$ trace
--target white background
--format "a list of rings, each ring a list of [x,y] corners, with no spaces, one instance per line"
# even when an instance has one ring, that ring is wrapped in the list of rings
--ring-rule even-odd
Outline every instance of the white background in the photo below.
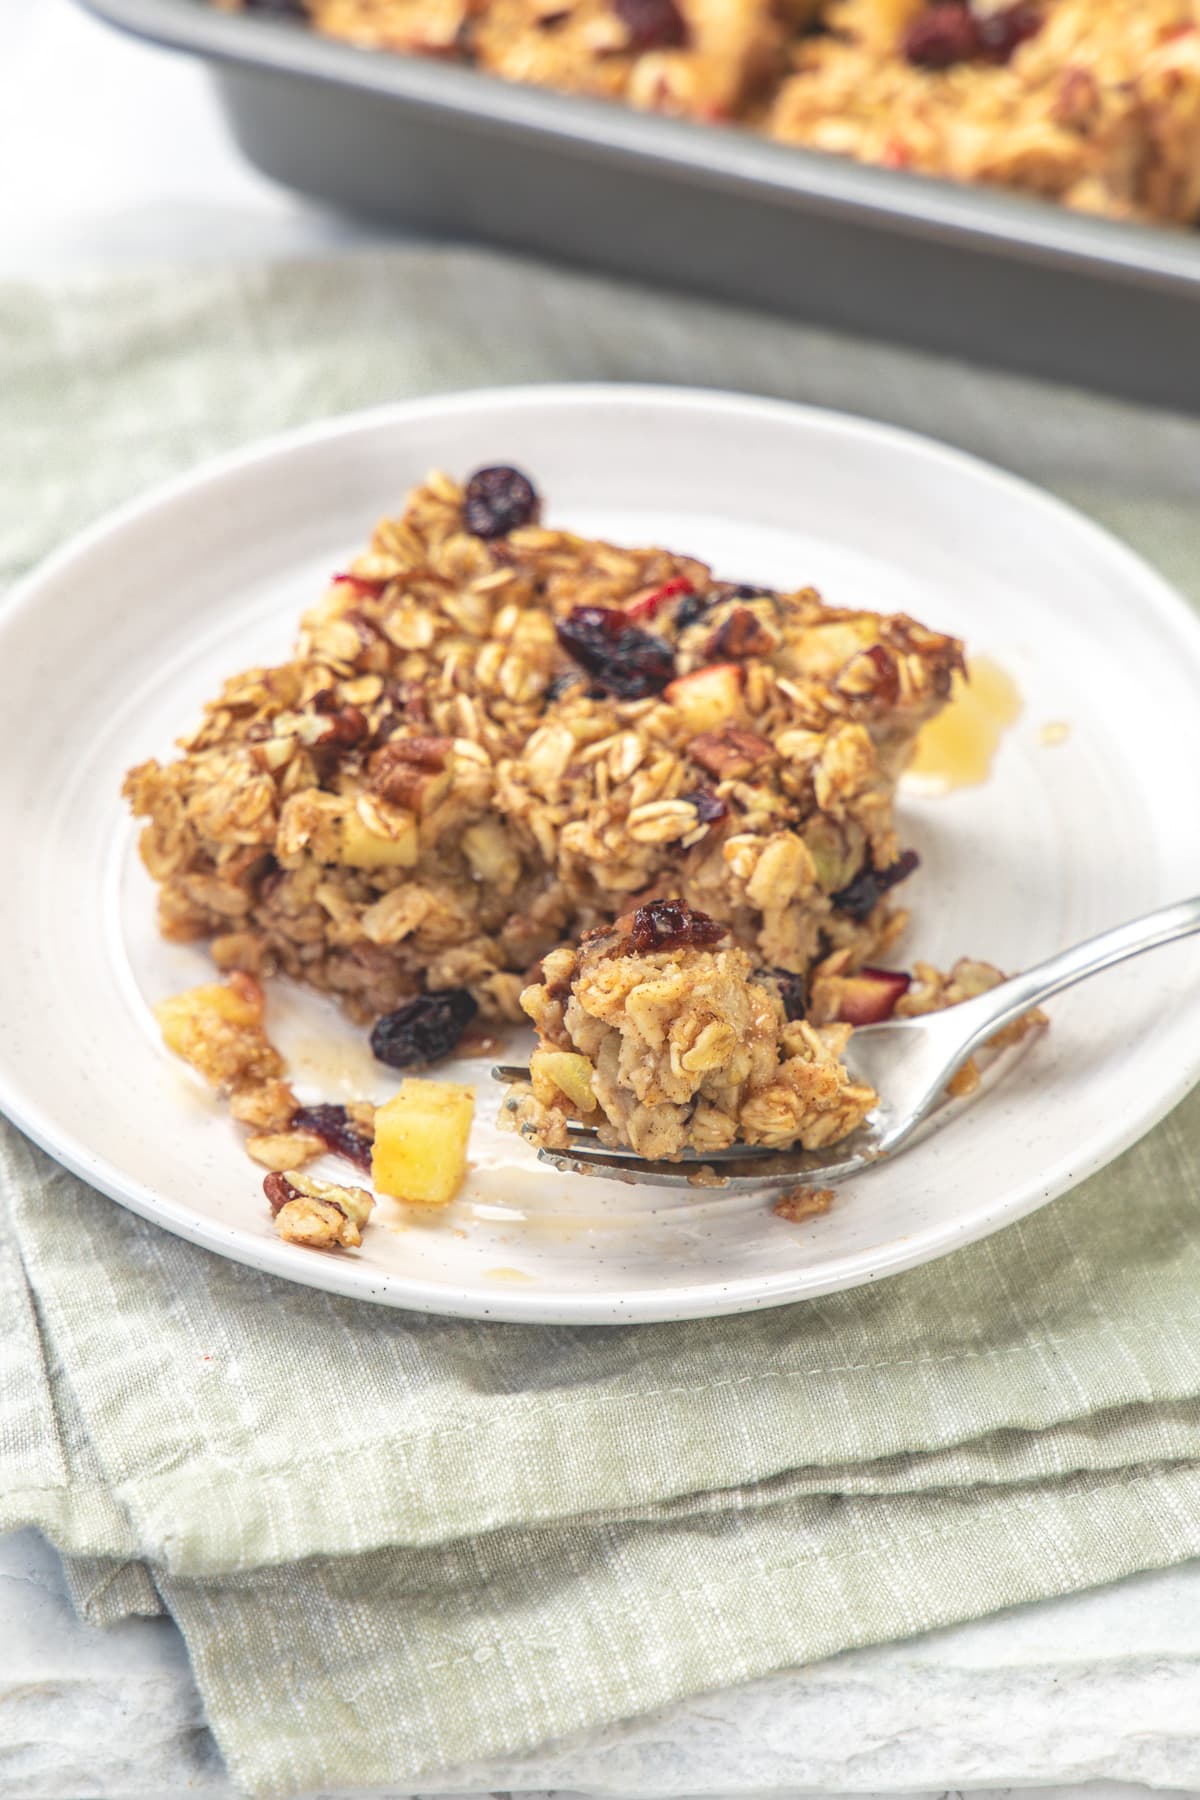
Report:
[[[192,257],[301,251],[366,237],[367,233],[318,213],[251,171],[229,140],[209,78],[200,62],[144,44],[97,21],[70,0],[0,0],[0,275],[22,275],[62,268],[140,262],[161,256]]]

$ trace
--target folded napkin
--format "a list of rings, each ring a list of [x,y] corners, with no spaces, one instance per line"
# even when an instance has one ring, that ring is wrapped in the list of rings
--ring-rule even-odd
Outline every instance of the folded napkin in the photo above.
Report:
[[[63,1551],[77,1605],[99,1623],[165,1606],[183,1629],[212,1726],[236,1781],[253,1793],[420,1784],[421,1778],[789,1665],[1200,1553],[1199,1092],[1119,1162],[1046,1210],[981,1244],[878,1286],[745,1318],[619,1329],[484,1325],[394,1312],[325,1296],[224,1262],[120,1210],[0,1124],[0,1527],[36,1523]],[[921,427],[1036,476],[1119,528],[1193,595],[1200,590],[1200,423],[470,251],[401,250],[321,262],[0,288],[0,573],[11,576],[117,499],[207,454],[303,418],[417,391],[517,379],[622,377],[702,381],[835,403]]]

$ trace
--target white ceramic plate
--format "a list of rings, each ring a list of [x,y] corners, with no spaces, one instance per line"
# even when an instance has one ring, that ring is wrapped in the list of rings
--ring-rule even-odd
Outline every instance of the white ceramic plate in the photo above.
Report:
[[[813,580],[832,602],[902,610],[960,634],[1014,676],[1025,703],[986,784],[940,797],[904,796],[901,833],[923,858],[906,891],[917,918],[907,951],[944,965],[966,952],[1014,969],[1119,921],[1200,889],[1200,842],[1190,829],[1200,757],[1200,627],[1174,592],[1128,551],[1059,503],[969,458],[891,429],[792,406],[699,392],[583,387],[510,390],[408,403],[307,429],[210,466],[116,515],[67,548],[11,598],[0,620],[0,831],[11,855],[0,898],[5,990],[0,1029],[0,1104],[45,1148],[117,1201],[214,1251],[318,1288],[401,1306],[470,1316],[574,1323],[709,1315],[774,1304],[872,1280],[940,1255],[1028,1213],[1105,1163],[1163,1116],[1200,1075],[1200,1046],[1188,1010],[1200,984],[1200,946],[1181,943],[1102,976],[1054,1003],[1052,1029],[904,1155],[846,1184],[829,1214],[799,1227],[773,1218],[768,1200],[567,1180],[490,1126],[499,1095],[481,1064],[446,1070],[480,1083],[472,1172],[464,1195],[441,1215],[413,1214],[382,1198],[359,1253],[318,1254],[279,1242],[237,1128],[159,1041],[150,1004],[208,975],[204,949],[162,944],[118,786],[131,763],[166,751],[227,672],[285,655],[299,612],[425,470],[515,461],[539,482],[551,521],[623,541],[661,541],[706,557],[726,576],[790,586]],[[396,1077],[372,1062],[359,1033],[319,999],[275,988],[271,1020],[305,1098],[386,1097]],[[1065,742],[1042,741],[1048,723],[1068,726]]]

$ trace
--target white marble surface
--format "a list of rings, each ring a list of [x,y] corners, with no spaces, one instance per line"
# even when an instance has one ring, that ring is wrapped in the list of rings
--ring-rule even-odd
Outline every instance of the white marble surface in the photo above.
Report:
[[[919,1794],[933,1800],[957,1789],[979,1796],[1031,1785],[1095,1800],[1152,1788],[1184,1794],[1200,1791],[1200,1564],[894,1644],[844,1655],[816,1666],[722,1692],[511,1762],[450,1771],[431,1793],[465,1796],[501,1793],[661,1797]],[[34,1533],[0,1538],[0,1796],[5,1800],[165,1800],[185,1792],[222,1800],[232,1795],[202,1716],[180,1637],[168,1620],[133,1620],[104,1633],[75,1623],[55,1555]]]
[[[841,1657],[810,1669],[693,1702],[518,1763],[448,1774],[442,1793],[575,1791],[607,1796],[871,1794],[968,1792],[978,1800],[1017,1786],[1060,1800],[1118,1800],[1146,1788],[1200,1794],[1200,1563],[900,1644]],[[364,232],[315,212],[244,168],[228,143],[204,75],[189,63],[117,37],[63,0],[0,0],[0,275],[22,275],[152,258],[281,253],[363,240]],[[174,1800],[181,1794],[230,1797],[177,1631],[168,1620],[134,1620],[106,1634],[75,1623],[54,1554],[30,1532],[0,1540],[0,1800]]]

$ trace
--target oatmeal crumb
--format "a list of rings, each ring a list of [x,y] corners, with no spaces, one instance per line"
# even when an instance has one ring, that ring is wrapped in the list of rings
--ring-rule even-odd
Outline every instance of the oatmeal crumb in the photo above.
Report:
[[[361,1231],[374,1207],[374,1197],[364,1189],[319,1181],[294,1169],[270,1172],[264,1179],[263,1188],[271,1210],[276,1230],[283,1240],[314,1248],[357,1248],[362,1244]]]
[[[721,1174],[712,1164],[703,1164],[688,1172],[688,1184],[693,1187],[708,1188],[717,1188],[725,1186],[728,1181],[728,1176]]]
[[[774,1216],[795,1223],[829,1212],[836,1196],[833,1189],[800,1185],[779,1196],[772,1209]]]

